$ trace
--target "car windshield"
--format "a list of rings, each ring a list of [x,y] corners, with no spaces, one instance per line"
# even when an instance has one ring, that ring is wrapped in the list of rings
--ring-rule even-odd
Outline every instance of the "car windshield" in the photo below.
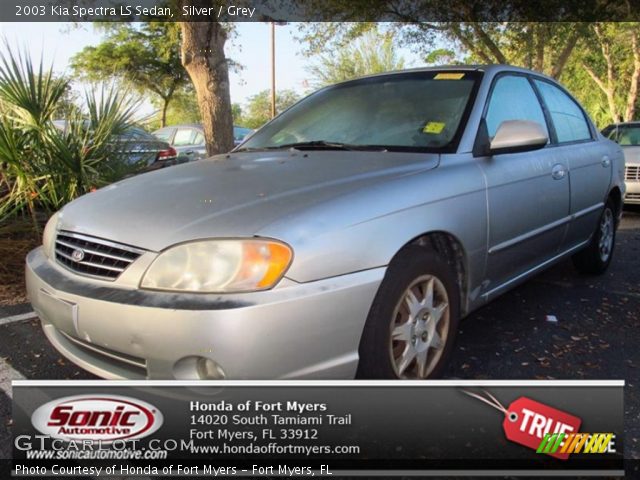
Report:
[[[429,71],[382,75],[347,82],[323,89],[302,100],[254,134],[239,150],[251,150],[284,148],[333,149],[378,149],[420,151],[438,151],[454,147],[474,96],[480,73],[472,71]]]
[[[616,142],[622,146],[640,146],[640,125],[618,125],[610,127],[604,133],[607,138]]]

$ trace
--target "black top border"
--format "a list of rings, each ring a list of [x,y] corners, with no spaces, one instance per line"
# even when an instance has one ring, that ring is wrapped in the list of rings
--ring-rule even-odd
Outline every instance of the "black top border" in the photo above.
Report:
[[[409,0],[292,0],[45,0],[4,0],[0,12],[0,22],[92,22],[96,21],[119,22],[153,21],[232,22],[404,22],[410,23],[433,22],[606,22],[640,21],[640,0]]]

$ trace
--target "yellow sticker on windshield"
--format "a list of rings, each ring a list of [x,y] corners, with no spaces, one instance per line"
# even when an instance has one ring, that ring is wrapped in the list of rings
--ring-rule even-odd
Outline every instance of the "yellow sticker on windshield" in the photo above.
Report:
[[[458,73],[449,72],[445,73],[439,73],[435,75],[434,79],[437,80],[458,80],[462,79],[465,75],[464,73]]]
[[[445,126],[445,123],[439,122],[427,122],[422,131],[425,133],[436,134],[440,134],[443,130]]]

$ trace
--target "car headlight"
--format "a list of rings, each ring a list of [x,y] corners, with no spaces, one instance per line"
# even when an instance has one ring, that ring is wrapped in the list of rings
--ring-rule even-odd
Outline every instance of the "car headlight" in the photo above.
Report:
[[[43,250],[45,255],[49,258],[53,258],[55,250],[55,239],[56,239],[59,214],[57,211],[55,214],[51,216],[46,225],[43,234]]]
[[[216,240],[198,241],[177,245],[161,253],[149,267],[141,282],[141,288],[147,289],[204,293],[213,293],[257,291],[271,288],[283,277],[292,260],[292,251],[287,245],[273,240],[259,239],[247,239],[245,240]]]

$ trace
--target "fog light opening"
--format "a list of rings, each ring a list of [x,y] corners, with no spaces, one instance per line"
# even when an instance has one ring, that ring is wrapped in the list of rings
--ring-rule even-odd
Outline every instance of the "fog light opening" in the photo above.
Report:
[[[221,367],[214,361],[209,358],[204,357],[200,357],[197,361],[196,366],[196,370],[199,378],[203,380],[221,380],[225,378],[225,374]]]
[[[226,374],[220,365],[210,358],[195,355],[182,358],[174,364],[173,369],[174,378],[180,380],[221,380],[226,378]]]

